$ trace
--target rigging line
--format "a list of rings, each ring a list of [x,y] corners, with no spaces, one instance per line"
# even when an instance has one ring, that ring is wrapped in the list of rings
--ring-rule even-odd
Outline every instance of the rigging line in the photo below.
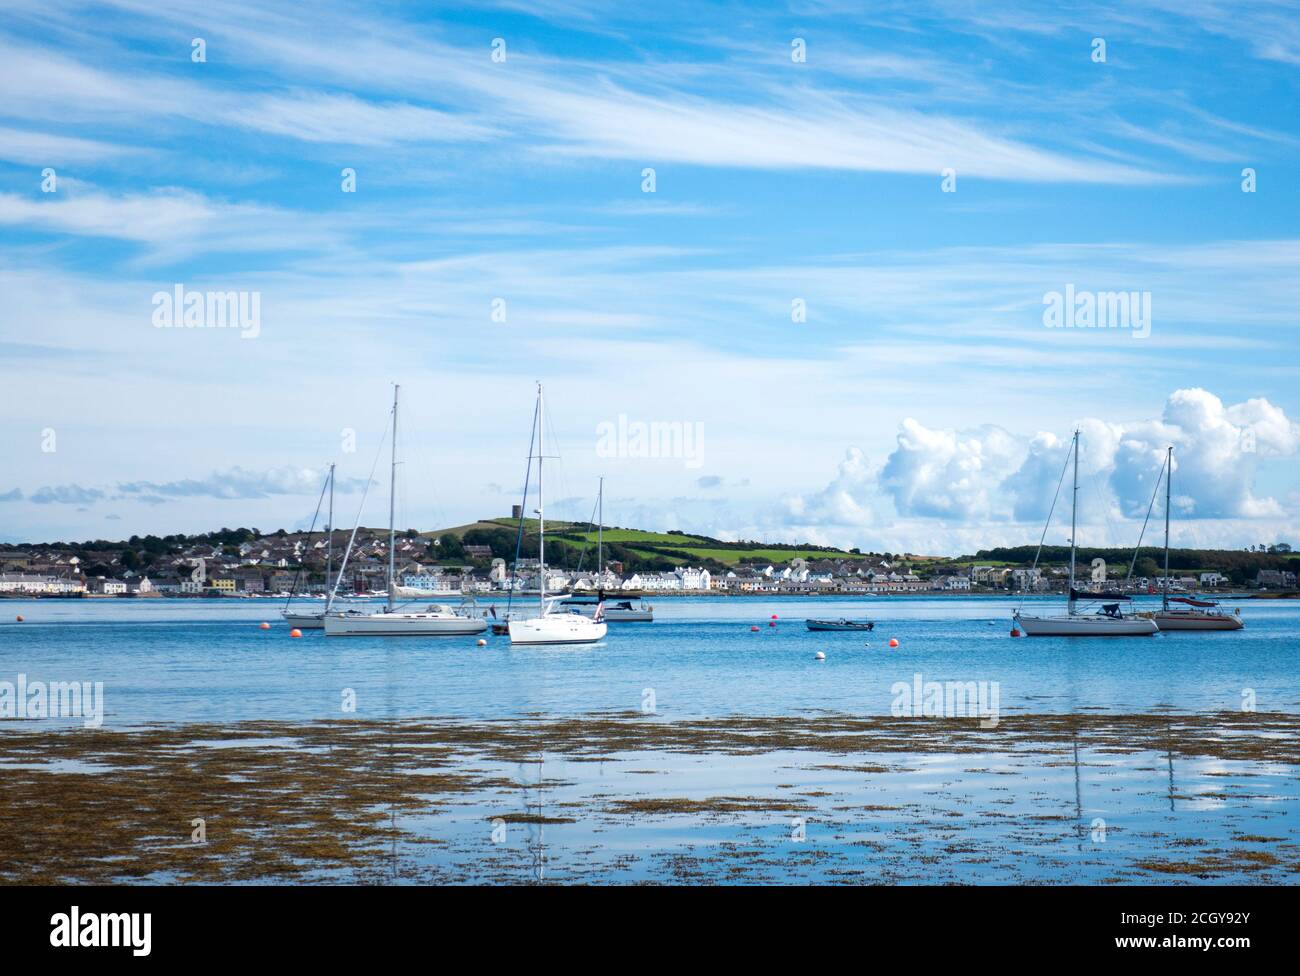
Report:
[[[327,602],[326,611],[328,613],[334,601],[355,541],[366,499],[371,486],[374,482],[374,477],[383,448],[387,440],[391,422],[391,411],[390,420],[386,423],[383,434],[377,447],[375,456],[360,503],[352,532]]]
[[[307,534],[309,540],[313,533],[329,483],[328,473],[322,485],[321,494]],[[284,609],[288,610],[297,589],[298,582],[303,570],[303,561],[300,557],[298,569],[295,574],[290,593],[285,605]]]
[[[592,514],[588,524],[588,530],[584,534],[584,539],[578,562],[576,572],[581,573],[585,557],[585,554],[589,547],[591,532],[595,525],[596,509],[599,504],[599,500],[593,504]]]
[[[532,453],[536,438],[540,401],[535,407],[528,451],[528,460],[524,485],[519,524],[517,532],[514,559],[512,564],[506,611],[508,620],[518,572],[518,567],[527,515],[527,506],[528,490],[530,485]]]
[[[1143,524],[1126,579],[1131,579],[1133,574],[1144,536],[1161,484],[1165,475],[1165,468],[1169,459],[1167,458],[1162,464],[1160,475],[1157,479]]]
[[[1037,569],[1046,534],[1050,526],[1056,505],[1059,499],[1060,490],[1069,465],[1072,451],[1077,449],[1077,441],[1071,443],[1071,451],[1067,451],[1061,474],[1058,481],[1049,513],[1042,532],[1031,570]],[[1022,590],[1018,609],[1022,608],[1024,594]]]

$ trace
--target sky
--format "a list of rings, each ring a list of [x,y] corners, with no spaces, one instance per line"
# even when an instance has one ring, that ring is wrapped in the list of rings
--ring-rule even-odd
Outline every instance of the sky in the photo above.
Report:
[[[1300,541],[1300,99],[1300,10],[1291,2],[970,3],[631,4],[592,0],[456,4],[1,1],[0,46],[0,542],[108,539],[239,526],[306,528],[328,464],[337,464],[337,525],[386,522],[388,409],[400,383],[398,525],[428,529],[507,514],[522,492],[537,382],[547,393],[547,514],[587,520],[602,476],[607,524],[934,555],[1038,542],[1075,428],[1081,430],[1080,544],[1135,544],[1169,444],[1174,446],[1173,543],[1231,547]],[[1047,541],[1065,539],[1069,510],[1058,508]]]

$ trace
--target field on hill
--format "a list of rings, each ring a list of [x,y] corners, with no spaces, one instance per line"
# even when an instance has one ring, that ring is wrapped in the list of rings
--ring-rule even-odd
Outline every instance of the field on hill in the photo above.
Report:
[[[821,559],[856,560],[864,557],[835,550],[807,549],[796,548],[788,549],[763,548],[761,544],[754,544],[754,548],[726,549],[712,548],[706,545],[685,545],[668,543],[660,547],[646,548],[643,544],[629,547],[634,552],[648,557],[673,553],[683,553],[700,562],[710,560],[729,566],[737,565],[745,560],[759,560],[775,564],[784,564],[796,558],[802,558],[809,562]]]
[[[868,558],[862,554],[822,547],[751,542],[727,542],[702,535],[608,527],[602,532],[608,558],[659,564],[666,562],[710,564],[717,566],[733,567],[747,560],[783,564],[797,557],[810,561],[824,559],[854,560]],[[552,541],[590,549],[592,558],[599,534],[585,523],[547,521],[548,548]],[[509,518],[497,518],[421,534],[434,539],[448,533],[462,539],[471,531],[517,531],[519,521]],[[525,519],[525,537],[536,538],[538,523],[536,519]]]

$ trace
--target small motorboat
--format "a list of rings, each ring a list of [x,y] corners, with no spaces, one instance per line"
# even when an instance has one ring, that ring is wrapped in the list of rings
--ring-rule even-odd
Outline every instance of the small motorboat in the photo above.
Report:
[[[874,627],[874,622],[866,620],[855,620],[843,618],[836,620],[806,619],[806,625],[809,631],[872,631]]]

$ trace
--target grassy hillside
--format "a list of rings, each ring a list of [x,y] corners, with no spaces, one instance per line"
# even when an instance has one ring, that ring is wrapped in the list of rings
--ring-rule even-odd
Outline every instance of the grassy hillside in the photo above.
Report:
[[[752,542],[727,542],[705,536],[678,532],[659,532],[608,526],[603,533],[606,559],[622,561],[626,572],[664,570],[687,564],[701,565],[714,571],[724,571],[745,562],[784,564],[797,557],[810,561],[821,559],[866,559],[865,555],[832,548]],[[598,533],[586,524],[548,520],[546,530],[548,562],[560,566],[594,566]],[[495,557],[513,557],[518,521],[510,518],[496,518],[421,534],[436,539],[450,534],[465,544],[489,545]],[[523,556],[536,555],[538,521],[526,518]]]

